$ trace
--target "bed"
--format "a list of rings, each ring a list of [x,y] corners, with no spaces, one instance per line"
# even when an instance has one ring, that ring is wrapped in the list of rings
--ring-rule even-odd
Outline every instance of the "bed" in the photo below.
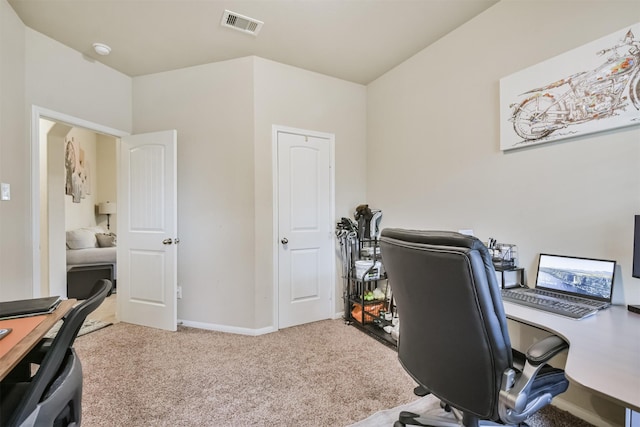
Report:
[[[116,267],[116,256],[117,252],[116,235],[105,230],[101,227],[89,227],[66,231],[67,288],[67,297],[72,298],[85,299],[97,279],[110,279],[115,288],[117,274]]]

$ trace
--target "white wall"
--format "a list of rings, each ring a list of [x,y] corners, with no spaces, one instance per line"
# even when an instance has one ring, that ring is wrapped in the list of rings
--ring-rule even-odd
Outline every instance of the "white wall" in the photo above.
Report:
[[[273,234],[272,131],[272,126],[277,125],[335,134],[335,187],[336,191],[335,216],[336,221],[344,216],[352,217],[357,205],[365,202],[366,176],[366,88],[363,86],[256,57],[254,78],[255,132],[254,164],[255,168],[255,228],[256,232],[255,253],[260,255],[256,257],[255,274],[256,326],[263,327],[271,325],[273,317]],[[341,265],[336,263],[335,312],[343,311]]]
[[[518,245],[521,261],[532,281],[537,253],[545,252],[614,259],[622,266],[622,276],[615,297],[618,302],[640,302],[640,282],[630,276],[632,251],[633,215],[640,212],[640,177],[637,172],[640,156],[640,130],[637,126],[505,153],[499,151],[499,79],[507,75],[634,23],[639,15],[640,2],[584,2],[579,9],[571,2],[503,1],[369,85],[368,100],[369,169],[378,171],[369,177],[368,196],[386,212],[386,225],[449,229],[472,228],[481,240],[490,237]],[[544,32],[533,23],[545,21]]]
[[[499,150],[499,79],[503,77],[635,23],[640,15],[640,2],[618,1],[574,2],[502,1],[389,72],[368,86],[368,179],[367,193],[369,201],[385,212],[385,226],[430,229],[473,229],[480,239],[493,238],[518,245],[521,266],[525,267],[530,281],[534,279],[537,253],[546,252],[617,260],[622,270],[614,297],[616,302],[640,303],[640,281],[631,277],[633,215],[640,213],[640,130],[639,126],[504,153]],[[597,407],[596,399],[587,397],[581,404],[604,419],[621,420],[610,409]]]
[[[178,280],[184,294],[178,305],[178,317],[191,324],[250,333],[273,325],[273,289],[271,132],[273,124],[336,134],[336,158],[337,216],[347,216],[364,197],[365,151],[365,108],[366,92],[364,87],[258,58],[250,57],[134,78],[134,128],[136,133],[172,128],[178,129],[178,179],[179,233]]]
[[[34,105],[125,132],[131,132],[132,114],[131,78],[104,65],[48,37],[29,28],[26,28],[26,73],[27,81],[26,102],[29,109]]]
[[[6,0],[0,0],[0,182],[11,184],[11,201],[0,201],[0,300],[28,298],[32,293],[31,265],[29,261],[31,251],[30,240],[25,238],[30,227],[29,219],[26,214],[29,210],[30,203],[29,180],[29,148],[25,143],[26,131],[24,91],[25,91],[25,30],[24,26]]]
[[[24,93],[26,122],[30,124],[32,107],[36,106],[124,132],[130,132],[132,119],[131,98],[131,79],[123,74],[92,60],[36,31],[26,28],[24,36],[24,44],[26,87]],[[14,286],[31,286],[31,264],[32,242],[38,242],[32,232],[34,228],[31,222],[31,204],[21,214],[27,226],[23,232],[22,239],[28,243],[28,253],[21,262],[26,263],[29,269],[21,280],[14,282]],[[26,132],[21,141],[20,150],[24,152],[28,160],[24,172],[25,194],[30,200],[31,190],[29,184],[32,172],[37,177],[40,171],[32,171],[30,152],[31,148],[30,133]],[[64,247],[64,231],[48,241],[51,247]],[[63,286],[65,279],[61,276],[51,286]],[[39,157],[38,150],[34,150],[33,156]],[[54,234],[54,230],[50,230],[50,235]],[[22,292],[31,292],[30,288]]]
[[[254,328],[254,235],[253,70],[251,57],[216,63],[134,78],[134,132],[139,133],[169,129],[178,129],[178,234],[180,241],[178,248],[178,284],[182,287],[183,298],[178,301],[178,319],[210,325],[229,325],[240,328]]]
[[[11,200],[0,202],[0,300],[27,298],[33,296],[33,245],[37,240],[32,231],[39,229],[39,219],[32,216],[32,203],[39,204],[39,198],[31,193],[32,161],[37,165],[39,160],[31,157],[32,145],[30,138],[31,109],[34,105],[130,133],[132,119],[130,78],[103,65],[86,58],[82,54],[24,26],[6,0],[0,1],[0,181],[11,184]],[[35,180],[39,183],[39,174],[35,172]],[[33,155],[38,156],[37,143]]]
[[[40,169],[41,181],[47,180],[46,189],[40,186],[40,200],[46,200],[46,203],[40,203],[40,214],[41,222],[46,224],[40,231],[40,265],[41,271],[48,270],[47,280],[40,283],[41,295],[55,295],[66,296],[66,259],[65,208],[66,198],[65,194],[66,174],[65,164],[66,150],[66,136],[73,128],[67,124],[56,123],[44,137],[46,141],[46,148],[39,153],[41,160],[45,157],[47,158],[47,166],[46,170]]]

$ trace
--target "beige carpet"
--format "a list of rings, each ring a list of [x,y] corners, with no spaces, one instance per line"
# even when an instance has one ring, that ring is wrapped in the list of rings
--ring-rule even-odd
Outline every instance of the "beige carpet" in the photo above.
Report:
[[[398,363],[396,353],[355,328],[337,320],[312,323],[257,337],[242,336],[182,327],[174,333],[121,323],[78,338],[75,347],[82,362],[84,374],[83,409],[82,426],[348,426],[383,410],[418,401],[412,392],[414,384]],[[568,422],[540,418],[534,427],[576,426],[589,425],[553,408],[549,412]],[[391,425],[372,418],[359,426]]]

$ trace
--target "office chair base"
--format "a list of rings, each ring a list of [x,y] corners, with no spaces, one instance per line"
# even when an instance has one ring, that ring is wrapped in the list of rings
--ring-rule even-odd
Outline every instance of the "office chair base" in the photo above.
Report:
[[[418,414],[406,411],[402,411],[399,416],[399,420],[394,423],[394,427],[416,426],[433,427],[453,427],[461,425],[459,421],[454,418],[436,415],[422,416]]]
[[[435,415],[422,416],[418,414],[407,411],[400,411],[399,420],[394,423],[394,427],[418,426],[429,427],[452,427],[461,426],[474,427],[485,426],[508,427],[504,424],[488,421],[480,421],[474,420],[465,425],[461,419]],[[527,423],[522,422],[516,426],[519,427],[529,427]]]

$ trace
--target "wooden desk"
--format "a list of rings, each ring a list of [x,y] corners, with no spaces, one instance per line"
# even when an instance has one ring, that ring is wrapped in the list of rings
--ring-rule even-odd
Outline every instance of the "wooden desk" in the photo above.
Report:
[[[53,326],[59,320],[78,302],[74,299],[62,300],[57,308],[51,313],[44,315],[24,318],[5,320],[0,320],[0,328],[7,326],[14,329],[10,334],[0,341],[0,347],[9,345],[10,347],[7,352],[0,357],[0,381],[4,378],[36,345]],[[16,342],[12,337],[15,333],[14,339],[17,336],[23,336]]]
[[[640,315],[630,312],[624,306],[613,306],[599,312],[595,315],[581,320],[573,320],[504,301],[504,306],[507,317],[516,321],[546,330],[565,339],[570,344],[565,367],[565,374],[570,380],[607,397],[634,411],[640,411]]]

